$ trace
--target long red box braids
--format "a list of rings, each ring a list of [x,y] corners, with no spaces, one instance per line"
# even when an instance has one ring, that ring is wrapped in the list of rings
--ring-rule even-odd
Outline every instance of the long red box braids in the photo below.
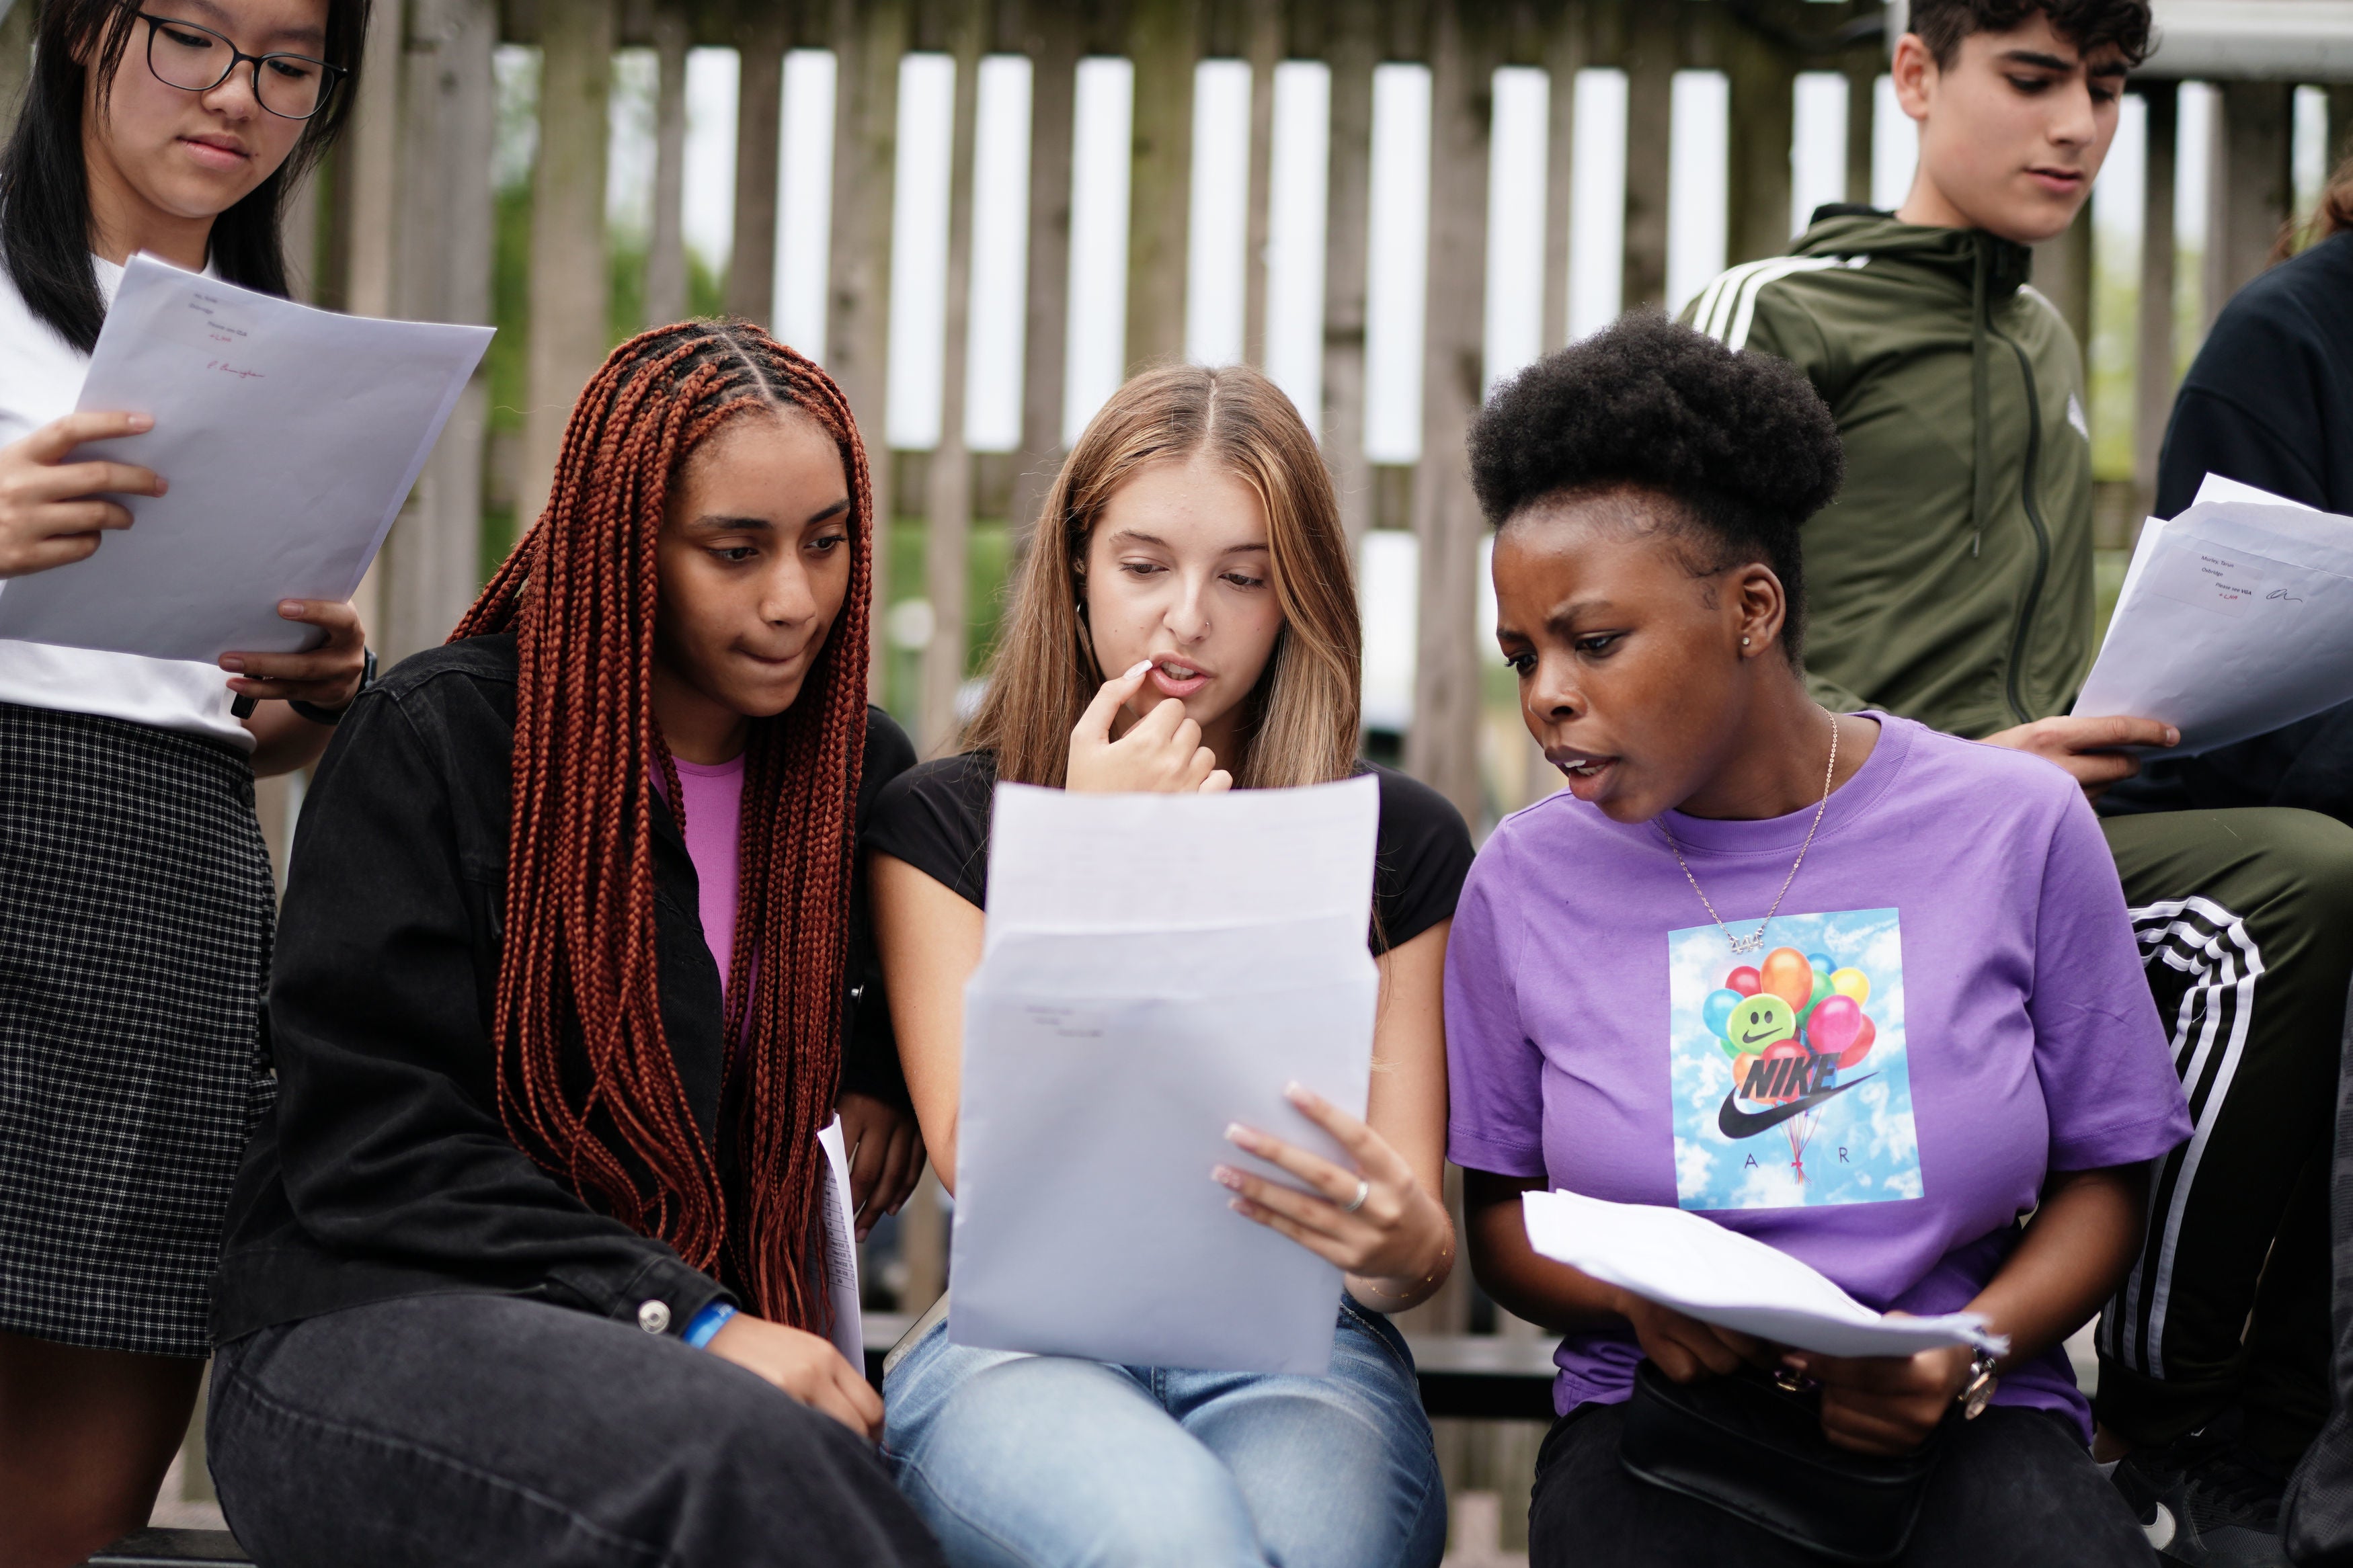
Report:
[[[452,639],[512,630],[520,654],[503,942],[493,1018],[499,1106],[510,1137],[576,1193],[708,1271],[724,1258],[761,1316],[824,1332],[828,1312],[819,1249],[809,1246],[820,1130],[837,1090],[853,851],[851,811],[862,758],[874,520],[868,463],[846,399],[819,366],[746,322],[691,321],[648,331],[617,348],[581,394],[569,420],[548,503],[452,635]],[[796,705],[753,726],[744,782],[738,900],[725,1016],[729,1091],[740,1143],[744,1214],[730,1219],[714,1154],[693,1121],[663,1029],[654,909],[653,813],[682,802],[673,762],[650,710],[658,593],[656,544],[681,460],[727,419],[753,409],[797,411],[836,439],[851,487],[851,581],[843,608]],[[668,798],[649,786],[659,769]]]

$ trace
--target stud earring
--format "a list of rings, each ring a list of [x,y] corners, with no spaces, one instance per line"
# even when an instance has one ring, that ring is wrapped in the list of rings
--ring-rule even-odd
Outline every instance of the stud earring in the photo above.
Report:
[[[1745,635],[1741,639],[1741,645],[1745,647],[1750,646],[1751,639]]]

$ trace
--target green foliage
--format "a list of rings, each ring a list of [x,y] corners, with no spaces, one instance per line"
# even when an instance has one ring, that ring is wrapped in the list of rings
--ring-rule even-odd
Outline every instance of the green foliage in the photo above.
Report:
[[[645,294],[647,247],[643,236],[622,233],[607,233],[607,337],[608,348],[625,342],[645,328]]]
[[[1012,565],[1012,532],[1004,519],[975,520],[967,539],[965,672],[968,678],[982,673],[992,658],[1004,616]],[[927,524],[923,518],[901,516],[892,523],[889,542],[890,594],[892,605],[925,597]],[[884,689],[872,695],[912,733],[920,721],[922,651],[891,647],[885,663]]]
[[[2140,291],[2136,259],[2126,251],[2121,262],[2110,259],[2124,248],[2095,244],[2092,339],[2086,345],[2094,479],[2100,480],[2129,479],[2133,474],[2137,397],[2137,308]]]
[[[499,190],[495,197],[492,288],[492,324],[498,330],[484,358],[490,390],[490,423],[491,430],[520,431],[528,395],[529,276],[533,198],[529,184]]]

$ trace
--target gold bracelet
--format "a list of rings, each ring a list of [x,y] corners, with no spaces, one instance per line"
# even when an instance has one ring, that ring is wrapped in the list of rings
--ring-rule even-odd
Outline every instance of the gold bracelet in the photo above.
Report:
[[[1454,1237],[1451,1223],[1437,1267],[1404,1292],[1389,1292],[1382,1289],[1369,1277],[1360,1277],[1373,1293],[1394,1300],[1409,1300],[1420,1287],[1431,1285],[1440,1280],[1451,1267],[1454,1249]]]

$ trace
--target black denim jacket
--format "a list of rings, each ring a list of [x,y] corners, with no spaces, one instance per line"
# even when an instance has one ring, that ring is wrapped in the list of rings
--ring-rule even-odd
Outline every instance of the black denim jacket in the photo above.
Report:
[[[490,1028],[501,949],[517,658],[512,637],[474,638],[410,658],[354,704],[338,730],[304,803],[277,937],[267,1021],[280,1092],[250,1142],[229,1207],[212,1327],[221,1343],[267,1325],[395,1298],[462,1290],[521,1294],[679,1334],[702,1307],[733,1295],[672,1251],[584,1202],[509,1141],[498,1111]],[[722,1002],[718,973],[701,930],[695,871],[670,814],[655,812],[656,924],[662,1022],[688,1102],[726,1178],[734,1169],[733,1140],[721,1135]],[[866,914],[862,878],[855,900],[842,1085],[906,1104]],[[855,818],[861,826],[879,787],[914,761],[907,738],[881,710],[871,710]]]

